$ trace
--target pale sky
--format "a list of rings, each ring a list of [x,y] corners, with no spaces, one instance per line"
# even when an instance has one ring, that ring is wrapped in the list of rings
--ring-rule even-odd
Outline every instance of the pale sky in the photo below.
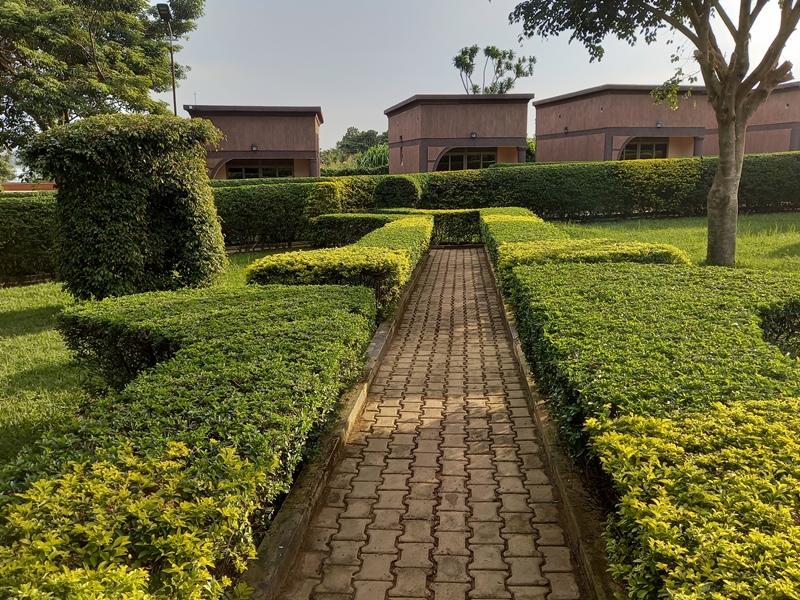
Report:
[[[388,128],[383,110],[415,94],[456,94],[464,91],[452,59],[464,45],[493,45],[538,58],[533,77],[518,80],[513,92],[535,94],[537,100],[605,84],[660,84],[674,72],[669,58],[675,48],[662,41],[649,47],[642,42],[634,47],[609,39],[603,61],[590,63],[587,51],[578,43],[568,44],[568,35],[544,41],[536,38],[518,41],[521,25],[510,25],[507,19],[517,0],[407,0],[392,2],[384,0],[292,0],[278,3],[259,0],[207,0],[205,14],[175,60],[192,68],[187,79],[178,82],[178,115],[189,116],[181,108],[185,104],[321,106],[325,121],[320,132],[322,149],[333,147],[349,126],[384,131]],[[775,22],[774,14],[763,13],[764,27],[753,36],[753,50],[765,47],[773,37],[768,25]],[[800,79],[800,36],[794,34],[783,56],[797,65],[794,76]],[[530,108],[529,135],[535,134],[535,110]],[[172,103],[171,93],[157,96]],[[677,43],[684,39],[675,33]]]

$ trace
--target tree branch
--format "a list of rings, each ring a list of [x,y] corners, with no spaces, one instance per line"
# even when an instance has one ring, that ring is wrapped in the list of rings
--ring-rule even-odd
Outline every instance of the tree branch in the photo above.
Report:
[[[770,71],[776,68],[781,53],[788,39],[794,31],[800,19],[800,2],[792,8],[790,0],[785,0],[781,13],[781,23],[778,32],[757,66],[743,82],[743,86],[748,90],[752,89],[766,78]]]
[[[710,0],[717,13],[720,17],[734,40],[738,40],[738,32],[736,27],[732,20],[722,6],[718,0]],[[741,4],[744,5],[746,2],[749,6],[748,0],[742,0]],[[741,13],[744,12],[740,10],[740,24],[741,22]]]
[[[655,16],[669,24],[689,39],[693,44],[698,45],[699,40],[696,34],[678,19],[660,9],[653,5],[643,1],[639,1],[638,4],[645,10],[650,12]]]

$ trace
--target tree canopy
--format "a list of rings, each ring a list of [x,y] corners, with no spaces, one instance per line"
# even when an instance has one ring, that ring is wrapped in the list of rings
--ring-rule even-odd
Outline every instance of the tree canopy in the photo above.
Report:
[[[0,182],[9,181],[15,177],[15,171],[11,163],[12,159],[12,155],[10,151],[6,151],[4,152],[0,151]]]
[[[474,83],[472,78],[475,73],[477,56],[480,50],[478,44],[462,49],[453,59],[453,64],[459,71],[463,87],[467,94],[506,94],[512,89],[519,78],[532,76],[536,60],[535,56],[517,57],[513,50],[502,50],[494,46],[488,46],[483,48],[482,52],[485,59],[482,71],[481,84]],[[487,70],[490,79],[487,85]]]
[[[747,0],[723,5],[722,0],[525,0],[517,5],[510,17],[511,23],[522,23],[524,36],[551,36],[570,31],[570,39],[579,41],[586,47],[592,60],[601,60],[604,52],[602,43],[609,34],[634,45],[640,39],[650,44],[664,31],[679,32],[694,48],[693,56],[704,82],[709,101],[716,114],[719,136],[719,165],[708,199],[709,233],[707,261],[715,265],[734,266],[738,209],[738,187],[742,169],[747,123],[777,85],[792,79],[792,64],[780,56],[800,20],[800,0]],[[777,7],[779,16],[774,35],[761,56],[751,56],[754,25],[771,3]],[[655,96],[662,99],[676,96],[678,85],[688,76],[679,68],[676,73]]]
[[[150,98],[150,92],[162,92],[171,89],[169,42],[166,24],[159,19],[155,6],[143,0],[0,0],[0,146],[15,147],[23,145],[34,133],[71,122],[76,118],[106,113],[127,112],[167,113],[167,104]],[[172,31],[177,40],[196,28],[195,20],[203,14],[204,0],[172,0]],[[185,67],[176,64],[176,78],[185,77]]]

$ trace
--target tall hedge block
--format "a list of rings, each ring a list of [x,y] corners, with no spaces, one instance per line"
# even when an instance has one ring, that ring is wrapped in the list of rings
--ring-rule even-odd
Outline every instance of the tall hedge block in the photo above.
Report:
[[[414,177],[407,175],[394,175],[383,178],[375,187],[374,196],[374,207],[379,208],[416,208],[419,202],[422,189],[418,180]]]
[[[55,213],[55,201],[53,192],[40,193],[0,193],[0,281],[10,281],[27,276],[52,274],[53,268],[50,256],[53,240]]]
[[[204,146],[218,140],[219,132],[208,121],[144,115],[103,115],[86,119],[40,134],[25,150],[25,161],[54,178],[58,186],[54,254],[56,269],[67,290],[78,298],[85,299],[206,285],[225,267],[226,261],[222,235],[206,173]]]

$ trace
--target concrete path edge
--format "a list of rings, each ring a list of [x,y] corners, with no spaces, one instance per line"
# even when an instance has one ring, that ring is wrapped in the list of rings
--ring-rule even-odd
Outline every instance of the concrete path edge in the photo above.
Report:
[[[409,302],[412,293],[418,282],[424,260],[420,260],[411,277],[392,318],[379,326],[367,350],[368,359],[364,368],[364,377],[343,395],[337,421],[321,439],[317,456],[303,467],[257,550],[257,555],[239,579],[255,590],[249,600],[274,600],[290,575],[289,571],[296,557],[332,471],[338,463],[345,445],[350,434],[361,415],[379,364],[395,333]]]
[[[533,379],[514,324],[513,313],[503,299],[492,265],[492,276],[495,282],[495,289],[503,308],[503,320],[512,341],[518,368],[524,382],[536,424],[539,429],[552,474],[562,499],[570,537],[589,586],[596,600],[612,600],[624,594],[622,586],[615,582],[608,571],[608,565],[604,542],[601,537],[603,514],[592,502],[590,495],[583,485],[579,474],[573,465],[571,459],[562,452],[555,424],[551,420],[545,404],[546,400]]]

